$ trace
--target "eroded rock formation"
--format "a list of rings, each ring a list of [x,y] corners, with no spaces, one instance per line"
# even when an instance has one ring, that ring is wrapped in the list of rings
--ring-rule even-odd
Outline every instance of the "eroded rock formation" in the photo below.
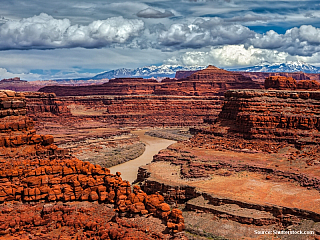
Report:
[[[212,130],[215,134],[222,136],[229,134],[247,139],[285,141],[291,143],[318,143],[320,135],[320,118],[319,114],[320,110],[319,105],[320,91],[303,91],[251,90],[231,90],[226,92],[224,105],[219,115],[216,125],[213,125]]]
[[[265,79],[265,88],[267,89],[286,90],[319,90],[320,88],[320,82],[318,82],[314,80],[302,80],[298,82],[294,79],[290,77],[276,76],[272,76]]]
[[[154,94],[159,95],[172,95],[195,96],[223,96],[224,92],[229,89],[260,88],[260,85],[255,83],[249,78],[237,73],[233,73],[210,65],[206,69],[195,72],[186,78],[178,79],[174,79],[156,87]]]
[[[102,96],[70,97],[53,97],[49,94],[30,95],[28,92],[27,97],[27,103],[28,115],[38,121],[51,122],[58,117],[60,123],[74,123],[78,121],[91,120],[99,121],[109,126],[135,126],[139,127],[146,126],[191,126],[203,123],[204,119],[216,117],[220,109],[220,104],[223,97],[217,96],[193,96],[189,97],[177,96]]]
[[[129,182],[124,180],[120,177],[121,173],[114,175],[106,168],[87,162],[83,162],[68,154],[66,150],[58,148],[53,142],[53,136],[47,135],[37,135],[33,127],[33,121],[26,115],[26,102],[23,94],[10,91],[0,91],[0,110],[1,114],[0,151],[0,234],[6,238],[13,236],[23,237],[25,233],[34,238],[53,238],[57,232],[66,237],[75,236],[88,239],[128,239],[135,234],[144,239],[163,239],[169,236],[156,231],[146,232],[146,226],[139,226],[134,223],[130,223],[130,219],[121,216],[151,215],[161,219],[166,222],[168,229],[178,233],[184,229],[184,222],[181,211],[177,209],[171,209],[169,205],[164,202],[164,198],[159,194],[146,195],[138,186],[131,187]]]
[[[263,83],[264,82],[266,78],[273,76],[281,76],[285,77],[290,78],[290,77],[298,81],[303,80],[312,80],[319,81],[320,79],[320,74],[307,73],[301,72],[295,72],[291,73],[283,72],[237,72],[245,76],[249,77],[254,81]]]
[[[54,93],[58,96],[78,96],[101,95],[135,95],[152,94],[154,90],[156,85],[160,83],[153,79],[133,78],[115,78],[117,79],[112,79],[108,82],[100,85],[86,86],[47,86],[38,90],[41,92]]]
[[[167,201],[179,203],[186,203],[186,217],[190,213],[187,211],[202,211],[194,214],[200,218],[205,213],[214,215],[211,225],[223,227],[238,226],[237,229],[248,228],[253,230],[270,228],[280,230],[289,226],[294,229],[299,229],[303,226],[303,222],[309,222],[307,229],[314,231],[316,237],[320,236],[320,213],[317,203],[320,198],[320,163],[318,158],[320,153],[320,118],[319,111],[320,91],[309,91],[303,90],[228,90],[225,94],[224,104],[218,118],[211,122],[211,126],[192,129],[196,135],[189,140],[176,143],[161,151],[154,158],[152,163],[139,169],[138,180],[143,182],[143,189],[148,193],[161,192]],[[278,88],[286,88],[294,83],[293,79],[284,78],[284,82],[277,84]],[[213,227],[209,230],[214,235],[227,236],[217,228]],[[246,231],[242,232],[241,237],[255,237]],[[186,218],[186,225],[191,226],[194,220]],[[239,239],[235,235],[230,238]]]
[[[164,95],[195,96],[223,96],[224,91],[229,89],[260,88],[261,86],[253,81],[249,78],[237,73],[230,72],[210,65],[209,67],[203,70],[195,72],[186,78],[178,79],[165,79],[161,82],[152,79],[134,78],[125,78],[111,79],[109,82],[102,85],[84,87],[58,86],[50,86],[39,89],[40,92],[54,93],[58,96],[76,96],[99,95],[141,95],[145,94]]]
[[[28,105],[28,114],[35,118],[43,112],[50,112],[61,117],[66,116],[73,121],[80,118],[94,119],[114,125],[127,126],[191,126],[202,124],[204,120],[215,118],[220,110],[224,92],[229,89],[240,88],[260,88],[261,86],[255,83],[249,78],[236,73],[229,72],[212,66],[207,67],[209,68],[196,72],[187,78],[181,79],[165,79],[161,82],[152,79],[132,78],[126,78],[112,79],[107,83],[98,86],[76,87],[62,87],[60,86],[44,88],[39,91],[48,92],[47,95],[43,93],[38,95],[32,94],[27,95]],[[53,98],[49,92],[53,92],[59,97]],[[104,95],[102,96],[83,96],[85,95]],[[119,95],[117,96],[106,96],[108,95]]]
[[[266,78],[273,76],[281,76],[289,78],[292,78],[298,81],[303,80],[311,80],[320,81],[320,74],[316,73],[293,72],[248,72],[234,71],[234,73],[240,74],[246,77],[250,78],[254,81],[259,83],[263,83],[264,82]],[[189,77],[189,76],[198,71],[177,71],[175,78],[180,79]]]

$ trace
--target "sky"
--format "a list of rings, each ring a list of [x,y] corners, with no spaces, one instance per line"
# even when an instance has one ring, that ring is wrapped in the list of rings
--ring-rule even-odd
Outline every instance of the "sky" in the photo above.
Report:
[[[89,77],[105,71],[120,68],[134,68],[146,66],[167,64],[184,66],[197,65],[205,66],[210,64],[224,68],[235,68],[251,66],[266,63],[279,63],[298,60],[320,67],[320,2],[309,0],[278,1],[270,0],[160,0],[156,1],[146,0],[125,1],[101,0],[57,0],[53,1],[41,0],[1,0],[0,15],[0,78],[20,77],[25,80],[34,80]]]

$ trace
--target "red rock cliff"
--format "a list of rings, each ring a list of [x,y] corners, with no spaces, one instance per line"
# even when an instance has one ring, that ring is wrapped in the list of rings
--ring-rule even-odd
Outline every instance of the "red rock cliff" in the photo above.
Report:
[[[306,90],[319,90],[320,88],[320,83],[314,80],[302,80],[298,82],[294,79],[290,77],[278,76],[271,76],[265,79],[265,84],[264,84],[266,89],[288,90],[293,90],[297,89]]]
[[[300,72],[286,73],[288,72],[236,72],[248,77],[249,77],[253,80],[259,82],[264,82],[265,79],[271,76],[279,76],[290,77],[298,81],[303,80],[312,80],[319,81],[320,79],[320,74],[315,74]]]
[[[260,88],[261,86],[253,81],[248,77],[246,77],[238,73],[235,73],[220,69],[210,65],[208,68],[194,73],[190,76],[186,78],[177,80],[173,79],[166,79],[160,83],[153,79],[131,78],[125,78],[113,79],[106,83],[101,85],[81,87],[61,86],[50,86],[39,89],[40,92],[54,93],[58,96],[76,96],[99,95],[141,95],[145,94],[164,95],[202,96],[210,96],[223,95],[223,92],[229,89],[234,89],[238,88],[242,89],[249,88]]]
[[[319,107],[320,91],[298,91],[258,90],[228,90],[225,95],[225,101],[222,110],[219,115],[217,122],[216,134],[235,134],[243,137],[247,139],[257,139],[283,141],[294,143],[305,143],[318,142],[320,135],[320,124]]]
[[[28,94],[26,97],[27,105],[27,111],[29,116],[38,121],[53,121],[54,118],[60,122],[77,121],[82,121],[86,118],[97,119],[103,122],[111,125],[132,126],[190,126],[203,123],[204,119],[217,117],[220,107],[220,103],[223,98],[219,96],[192,96],[188,97],[182,96],[156,96],[152,95],[136,96],[89,96],[67,97],[53,97],[53,94],[48,94],[40,93],[32,95]]]

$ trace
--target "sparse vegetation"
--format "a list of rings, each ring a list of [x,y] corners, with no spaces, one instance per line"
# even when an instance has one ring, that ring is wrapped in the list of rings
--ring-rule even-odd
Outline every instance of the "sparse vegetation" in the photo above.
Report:
[[[150,130],[145,133],[145,134],[150,136],[162,138],[177,141],[182,141],[187,140],[192,137],[192,134],[190,134],[189,129],[190,128],[162,128],[164,129],[160,129]]]

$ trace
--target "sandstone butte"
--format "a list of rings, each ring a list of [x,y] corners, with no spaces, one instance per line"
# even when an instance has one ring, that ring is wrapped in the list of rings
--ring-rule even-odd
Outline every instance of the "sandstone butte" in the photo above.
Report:
[[[180,209],[171,209],[169,205],[164,202],[164,197],[157,193],[148,195],[137,186],[131,187],[128,181],[122,180],[120,172],[113,176],[108,169],[87,162],[83,162],[72,156],[65,149],[59,149],[54,143],[53,135],[38,135],[34,129],[33,120],[26,116],[26,102],[24,94],[8,90],[1,90],[0,95],[0,200],[0,239],[118,239],[180,239],[184,236],[172,235],[184,230],[184,220]],[[167,223],[162,228],[162,222]],[[167,226],[167,233],[164,231]]]
[[[176,143],[161,151],[155,156],[151,164],[140,167],[137,180],[143,182],[142,190],[150,194],[159,190],[168,202],[186,203],[186,208],[189,212],[184,213],[187,231],[202,224],[201,232],[206,231],[215,236],[227,237],[231,239],[238,239],[243,238],[254,239],[261,237],[254,234],[254,230],[260,231],[267,230],[310,230],[315,232],[296,239],[320,239],[320,160],[320,93],[318,85],[312,82],[298,84],[292,78],[278,77],[266,78],[265,86],[274,88],[269,90],[230,90],[226,91],[222,109],[218,117],[207,127],[196,127],[191,129],[195,135],[189,140]],[[273,239],[280,236],[262,236],[268,239]],[[204,213],[213,214],[215,217],[205,217]],[[200,213],[193,213],[195,217],[189,211],[200,211]],[[237,232],[231,235],[232,229]]]

